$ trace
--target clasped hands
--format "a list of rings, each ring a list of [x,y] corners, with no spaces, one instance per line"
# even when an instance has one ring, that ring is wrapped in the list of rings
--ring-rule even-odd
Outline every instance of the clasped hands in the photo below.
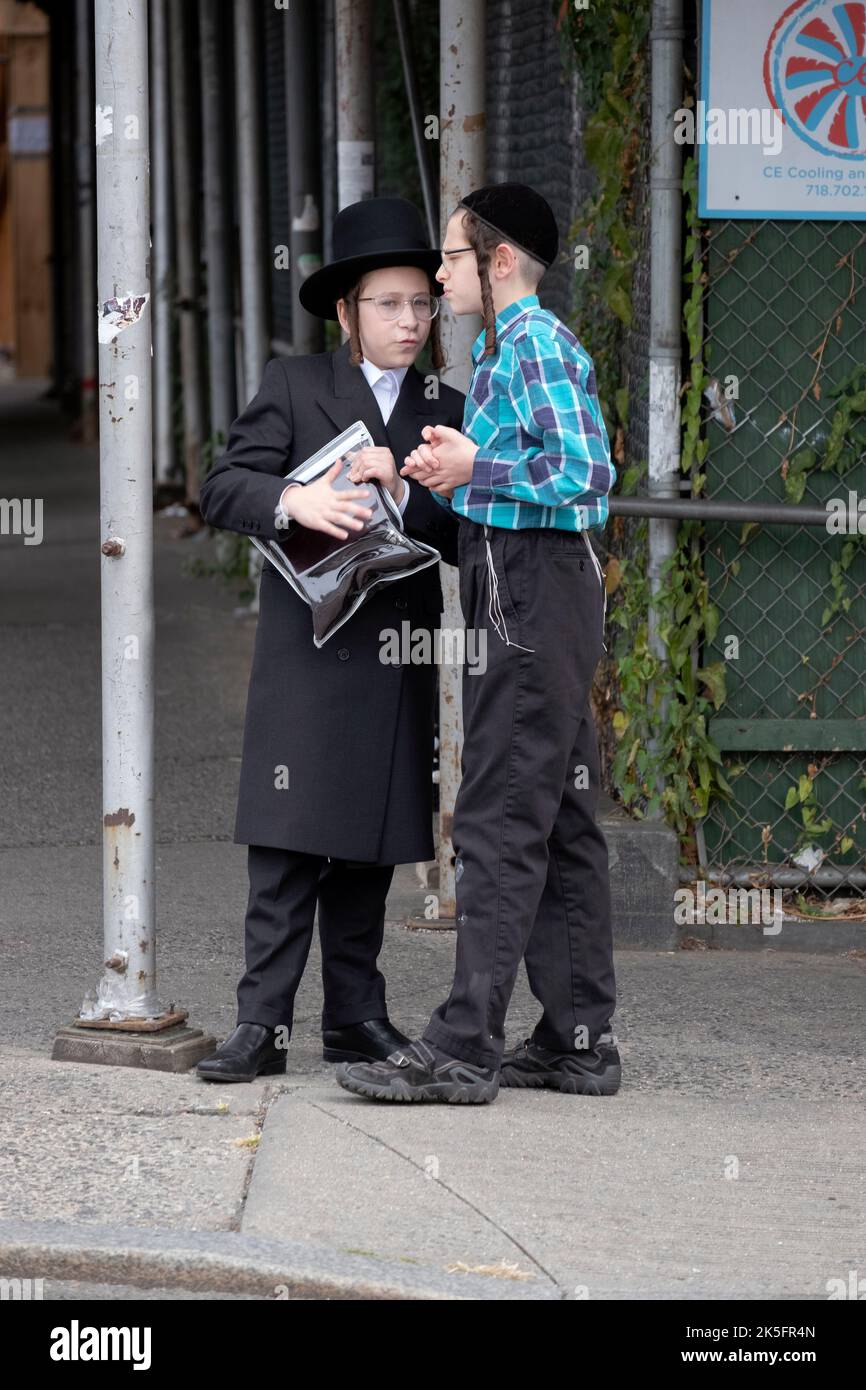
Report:
[[[450,426],[425,426],[422,430],[422,437],[426,442],[420,445],[405,458],[404,465],[400,470],[401,475],[413,478],[423,485],[443,496],[450,499],[455,489],[468,483],[472,476],[474,459],[478,446],[458,430]]]
[[[343,459],[338,459],[327,472],[314,482],[306,485],[291,484],[284,489],[281,500],[287,515],[304,527],[346,539],[351,531],[361,531],[372,515],[372,508],[359,503],[359,499],[369,497],[370,491],[362,485],[375,480],[385,486],[399,506],[403,490],[391,450],[379,447],[369,447],[354,454],[347,477],[358,486],[351,490],[338,490],[334,485],[343,467]],[[477,446],[458,430],[447,426],[425,426],[422,431],[424,441],[406,457],[400,475],[411,478],[450,500],[455,488],[470,482]]]

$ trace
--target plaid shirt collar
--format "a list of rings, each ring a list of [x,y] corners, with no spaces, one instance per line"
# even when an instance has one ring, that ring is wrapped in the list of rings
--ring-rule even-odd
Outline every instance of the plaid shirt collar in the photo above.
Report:
[[[532,309],[540,308],[540,300],[536,294],[529,294],[513,302],[497,313],[495,320],[497,342],[506,329]],[[476,366],[481,359],[485,343],[485,330],[482,328],[472,345],[471,352],[473,362]]]

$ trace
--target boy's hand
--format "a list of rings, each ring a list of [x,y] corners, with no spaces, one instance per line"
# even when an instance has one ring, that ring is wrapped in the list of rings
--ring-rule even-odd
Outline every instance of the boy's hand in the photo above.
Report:
[[[436,464],[435,482],[425,484],[444,494],[446,488],[452,492],[457,487],[469,483],[472,477],[473,465],[478,446],[458,430],[448,426],[425,426],[421,432],[431,451]]]
[[[450,500],[453,495],[453,486],[449,486],[444,480],[435,455],[429,445],[421,444],[406,457],[404,467],[400,470],[402,474],[413,477],[424,486]]]
[[[420,445],[407,456],[401,473],[413,477],[425,486],[447,498],[452,498],[455,488],[471,481],[473,464],[477,446],[459,431],[447,426],[427,426],[421,431],[426,443]]]
[[[435,480],[439,469],[438,461],[429,445],[420,445],[405,458],[401,474],[414,478],[425,485],[429,486],[431,480]]]
[[[347,475],[352,482],[362,482],[374,479],[382,483],[398,505],[402,499],[404,485],[400,480],[392,452],[384,447],[372,446],[361,449],[353,456],[352,465]]]
[[[360,487],[341,491],[332,487],[332,482],[340,473],[343,467],[343,460],[338,459],[322,477],[307,485],[290,485],[284,491],[281,498],[284,507],[290,516],[305,528],[324,532],[345,540],[351,531],[360,531],[372,515],[372,509],[358,504],[357,498],[369,496],[369,489]]]

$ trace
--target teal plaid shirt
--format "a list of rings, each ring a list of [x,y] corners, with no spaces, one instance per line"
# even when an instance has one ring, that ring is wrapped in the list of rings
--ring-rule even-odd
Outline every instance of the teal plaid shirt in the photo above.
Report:
[[[617,476],[611,461],[607,433],[598,400],[593,362],[572,332],[552,313],[541,308],[537,294],[515,301],[496,315],[497,353],[483,359],[484,331],[472,343],[474,370],[464,408],[463,431],[478,446],[470,482],[455,489],[451,501],[434,492],[438,502],[473,521],[511,529],[547,527],[575,532],[605,525],[608,515],[608,494]]]

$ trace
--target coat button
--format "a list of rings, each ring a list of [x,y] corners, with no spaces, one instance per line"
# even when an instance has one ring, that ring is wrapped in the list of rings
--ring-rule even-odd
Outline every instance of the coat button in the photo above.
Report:
[[[338,658],[342,661],[348,660],[350,655],[349,649],[345,648],[338,649]]]
[[[398,598],[395,603],[396,608],[400,610],[405,610],[407,607],[407,602],[405,598]]]

